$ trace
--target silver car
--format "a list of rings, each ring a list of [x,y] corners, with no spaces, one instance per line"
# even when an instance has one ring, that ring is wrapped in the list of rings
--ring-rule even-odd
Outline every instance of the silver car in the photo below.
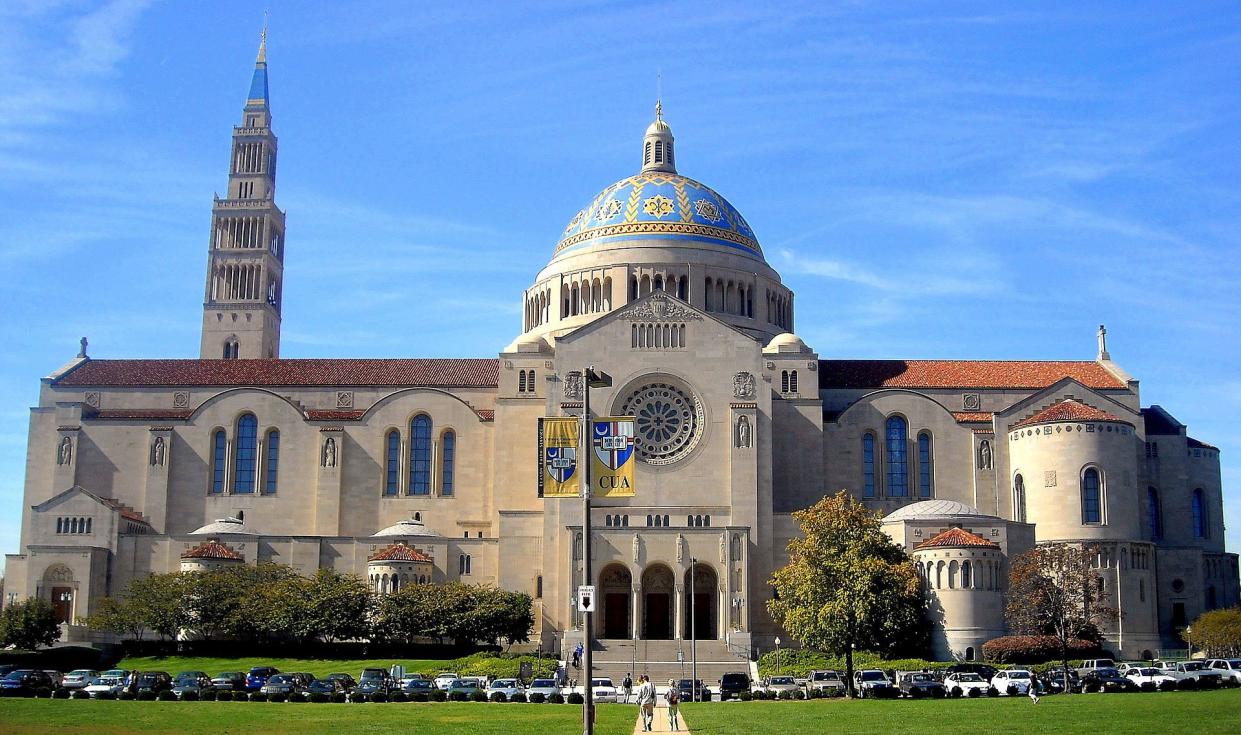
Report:
[[[91,680],[99,676],[99,672],[92,670],[79,669],[68,672],[63,678],[61,685],[64,689],[69,689],[71,690],[84,688],[90,684]]]
[[[527,689],[527,697],[537,693],[541,694],[545,697],[550,697],[554,694],[559,694],[563,691],[555,679],[547,678],[542,679],[534,679]]]
[[[504,694],[507,699],[511,700],[514,695],[520,693],[525,695],[525,689],[517,679],[506,678],[494,680],[487,688],[486,692],[489,698],[493,694],[498,692]]]

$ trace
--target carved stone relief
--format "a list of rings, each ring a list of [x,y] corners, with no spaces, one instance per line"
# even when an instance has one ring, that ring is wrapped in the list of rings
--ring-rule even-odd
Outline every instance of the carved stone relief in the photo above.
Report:
[[[578,371],[573,371],[566,374],[564,380],[564,398],[582,400],[583,394],[582,373]]]
[[[755,379],[752,373],[743,371],[737,373],[734,377],[734,398],[752,398],[755,394]]]

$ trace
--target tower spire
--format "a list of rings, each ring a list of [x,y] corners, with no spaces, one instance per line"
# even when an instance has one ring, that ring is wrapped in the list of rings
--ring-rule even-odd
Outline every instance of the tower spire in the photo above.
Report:
[[[643,172],[657,172],[676,173],[674,150],[674,137],[670,127],[663,119],[662,100],[657,97],[655,112],[655,119],[648,127],[644,136],[643,151]]]
[[[266,10],[264,13],[264,24],[260,36],[260,44],[256,60],[256,64],[266,64],[266,48],[268,29],[268,14]]]

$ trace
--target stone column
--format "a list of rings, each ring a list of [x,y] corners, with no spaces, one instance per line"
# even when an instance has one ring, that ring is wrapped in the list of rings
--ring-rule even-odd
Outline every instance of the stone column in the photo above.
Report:
[[[632,636],[635,640],[641,638],[641,586],[637,584],[633,584],[631,593],[632,597],[632,616],[631,620]]]
[[[685,638],[684,623],[684,587],[680,585],[674,585],[674,640],[681,640]]]

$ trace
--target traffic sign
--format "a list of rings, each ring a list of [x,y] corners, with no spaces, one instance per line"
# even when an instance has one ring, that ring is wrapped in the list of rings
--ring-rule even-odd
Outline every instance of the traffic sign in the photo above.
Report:
[[[594,585],[580,585],[578,589],[578,609],[582,612],[595,612],[595,589]]]

